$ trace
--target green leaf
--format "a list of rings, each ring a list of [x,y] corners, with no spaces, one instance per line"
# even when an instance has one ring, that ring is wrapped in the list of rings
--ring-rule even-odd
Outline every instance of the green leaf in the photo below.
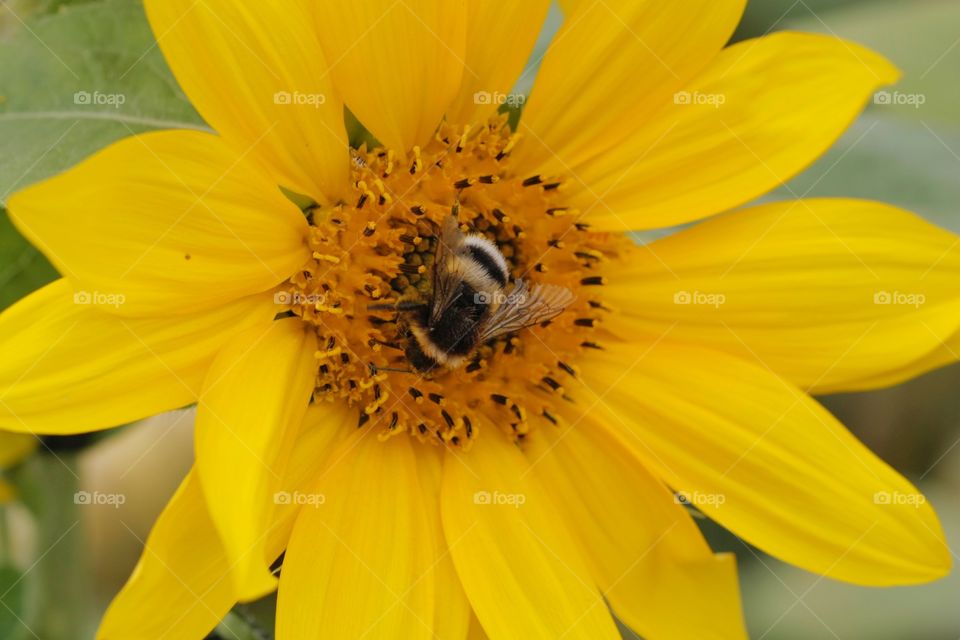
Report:
[[[25,586],[23,574],[15,568],[4,564],[0,569],[0,593],[4,594],[2,601],[5,606],[0,607],[0,637],[10,640],[19,640],[30,637],[30,632],[22,621],[24,617],[24,598]]]
[[[115,140],[144,131],[174,128],[206,128],[178,87],[157,47],[141,5],[131,0],[26,0],[5,6],[3,39],[0,43],[0,204],[18,189],[66,169]],[[0,310],[58,276],[45,258],[13,228],[5,211],[0,210]]]
[[[0,209],[0,311],[27,294],[56,279],[57,273],[44,256],[25,240],[12,225],[5,210]]]
[[[0,36],[7,36],[22,29],[28,20],[39,15],[53,13],[68,5],[76,5],[97,0],[4,0],[5,12],[0,12]],[[137,0],[127,0],[133,3]]]
[[[62,640],[93,637],[100,612],[94,607],[96,595],[92,588],[94,575],[89,564],[88,546],[80,509],[85,507],[76,500],[78,459],[76,453],[61,452],[55,455],[44,453],[32,456],[19,465],[13,473],[17,496],[32,516],[35,527],[32,536],[35,552],[25,574],[26,592],[26,616],[21,616],[32,632],[28,637],[49,640]]]
[[[522,73],[511,90],[513,94],[529,95],[532,91],[537,73],[542,62],[545,57],[551,41],[562,25],[564,18],[562,11],[557,3],[553,3],[550,8],[534,47]]]
[[[128,0],[111,0],[63,6],[58,13],[38,18],[0,45],[0,202],[5,202],[12,191],[65,169],[113,141],[140,132],[159,129],[206,128],[177,85],[155,43],[141,6]]]
[[[812,18],[819,15],[830,23],[833,9],[843,6],[866,2],[866,0],[765,0],[748,2],[744,15],[733,40],[740,40],[760,36],[774,29],[783,28],[788,21]],[[875,6],[877,2],[872,2],[870,6]]]
[[[274,636],[276,601],[276,595],[272,594],[262,599],[251,603],[238,605],[226,616],[217,628],[218,637],[234,640],[271,640]]]

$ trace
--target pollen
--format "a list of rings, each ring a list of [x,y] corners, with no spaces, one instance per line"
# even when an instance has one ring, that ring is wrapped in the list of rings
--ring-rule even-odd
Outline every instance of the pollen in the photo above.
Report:
[[[337,205],[308,207],[310,259],[277,293],[289,310],[316,331],[319,344],[314,402],[345,401],[357,408],[358,428],[375,430],[382,439],[403,433],[432,444],[468,448],[483,423],[498,425],[506,436],[520,441],[536,426],[556,427],[557,404],[572,401],[565,390],[578,384],[576,362],[592,349],[603,349],[602,319],[612,311],[603,301],[604,265],[626,247],[621,236],[593,233],[575,210],[565,206],[563,176],[517,175],[510,167],[510,152],[518,138],[501,114],[479,128],[443,124],[428,145],[407,151],[360,147],[352,153],[352,196]],[[456,208],[461,231],[485,236],[499,248],[511,269],[511,278],[568,287],[577,299],[555,319],[479,346],[461,367],[436,369],[426,376],[414,370],[403,352],[410,336],[408,307],[431,303],[432,273],[440,227]]]

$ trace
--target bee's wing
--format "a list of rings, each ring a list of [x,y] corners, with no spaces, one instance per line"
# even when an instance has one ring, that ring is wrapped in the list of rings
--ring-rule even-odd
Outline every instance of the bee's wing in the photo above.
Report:
[[[431,324],[436,322],[455,299],[459,283],[463,279],[459,271],[459,261],[453,261],[449,259],[462,251],[465,236],[460,232],[456,217],[452,215],[445,220],[439,237],[439,241],[435,254],[433,273],[433,289],[430,316]]]
[[[572,291],[564,287],[553,285],[536,285],[531,290],[524,280],[517,280],[512,291],[507,297],[507,301],[500,305],[484,325],[479,338],[480,345],[499,336],[517,331],[554,318],[573,302],[574,298]]]

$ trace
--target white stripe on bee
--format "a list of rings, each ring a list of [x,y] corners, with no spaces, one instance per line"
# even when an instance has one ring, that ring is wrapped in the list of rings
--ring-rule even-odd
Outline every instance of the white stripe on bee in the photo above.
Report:
[[[503,290],[502,286],[494,279],[483,265],[477,262],[472,256],[450,256],[449,261],[449,272],[458,274],[462,281],[479,293],[484,292],[491,295]]]
[[[495,243],[485,237],[478,235],[469,235],[464,240],[464,246],[481,252],[491,260],[494,264],[498,266],[504,282],[509,281],[509,266],[505,258]]]

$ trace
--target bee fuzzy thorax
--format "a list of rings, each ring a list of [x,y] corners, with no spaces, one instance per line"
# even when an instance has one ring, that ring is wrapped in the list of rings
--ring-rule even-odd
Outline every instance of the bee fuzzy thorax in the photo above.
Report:
[[[358,410],[358,427],[376,429],[382,438],[405,433],[434,444],[467,447],[482,424],[498,424],[514,439],[523,439],[533,425],[555,426],[556,403],[570,401],[565,390],[574,383],[577,358],[603,343],[598,328],[607,309],[599,299],[602,288],[582,282],[601,282],[604,259],[630,247],[590,231],[563,203],[562,180],[511,174],[510,153],[515,136],[501,115],[482,127],[442,125],[429,145],[403,152],[361,148],[353,152],[353,196],[339,205],[310,207],[308,241],[314,257],[278,289],[279,313],[291,313],[303,319],[318,334],[317,369],[314,402],[345,400]]]

